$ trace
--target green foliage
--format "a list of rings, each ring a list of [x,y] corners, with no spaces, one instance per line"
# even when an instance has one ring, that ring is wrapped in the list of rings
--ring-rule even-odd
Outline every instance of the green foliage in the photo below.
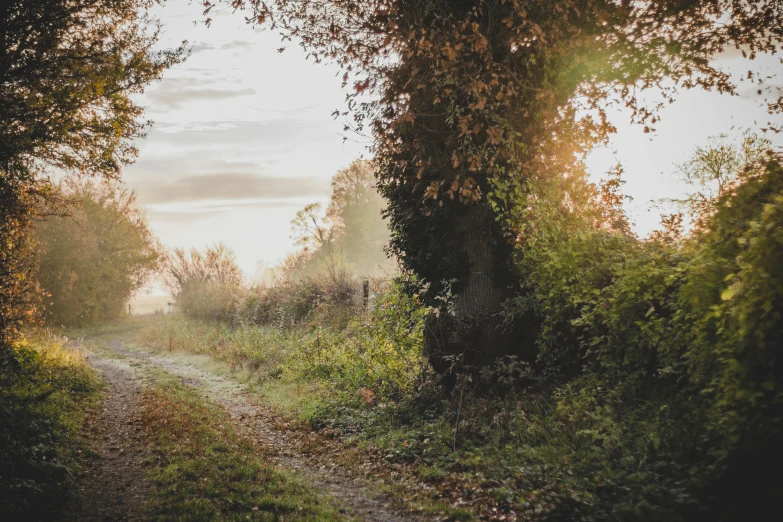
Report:
[[[395,281],[390,288],[379,296],[368,313],[353,320],[344,332],[318,327],[313,334],[302,340],[293,347],[285,367],[292,375],[316,378],[328,383],[327,388],[333,390],[354,401],[363,400],[369,404],[379,400],[400,400],[414,396],[427,374],[427,365],[422,353],[424,322],[427,312],[421,305],[418,296],[406,293],[404,284],[400,281]]]
[[[202,252],[193,248],[188,255],[183,249],[175,249],[167,259],[165,279],[178,307],[186,316],[212,320],[231,320],[236,313],[241,294],[243,282],[242,272],[236,264],[234,253],[223,244],[218,244],[207,248]]]
[[[32,219],[32,211],[38,198],[34,186],[26,179],[20,180],[13,174],[0,168],[0,366],[10,354],[12,342],[20,335],[21,330],[36,318],[38,301],[33,277],[36,262],[34,245],[29,232]]]
[[[504,301],[515,296],[509,289],[528,275],[511,262],[515,246],[526,247],[530,225],[537,228],[550,214],[581,213],[579,189],[587,184],[582,159],[616,130],[607,116],[608,106],[624,105],[648,133],[658,121],[660,109],[676,98],[679,89],[699,88],[736,95],[739,77],[721,70],[714,59],[727,48],[741,49],[745,59],[778,52],[783,41],[783,11],[778,0],[746,2],[711,0],[637,2],[609,0],[418,0],[289,0],[251,1],[205,0],[206,14],[224,4],[245,10],[249,24],[268,25],[297,40],[316,61],[332,60],[345,69],[344,82],[355,88],[348,102],[358,128],[372,130],[378,185],[388,204],[392,251],[405,269],[431,284],[435,295],[441,294],[441,281],[454,281],[454,318],[441,317],[438,335],[427,336],[428,353],[472,357],[478,365],[490,364],[497,355],[526,355],[536,349],[524,333],[536,327],[529,321],[508,332],[499,332],[495,321]],[[766,100],[771,113],[783,110],[783,100],[771,89]],[[762,85],[772,79],[752,70],[741,76]],[[660,101],[650,103],[649,89],[661,95]]]
[[[605,231],[579,232],[551,242],[543,241],[528,249],[522,262],[527,274],[527,292],[515,302],[521,311],[535,309],[542,322],[534,373],[544,386],[558,385],[557,413],[562,422],[572,423],[597,444],[595,461],[606,464],[605,486],[625,491],[622,501],[614,500],[616,509],[626,509],[629,516],[640,517],[652,507],[674,516],[688,511],[688,503],[715,498],[716,512],[728,520],[749,507],[733,502],[727,492],[731,483],[762,513],[781,489],[779,482],[761,480],[781,463],[780,443],[783,424],[780,389],[783,375],[775,360],[780,359],[782,294],[780,212],[783,178],[779,156],[742,167],[734,183],[704,213],[701,226],[693,236],[678,242],[660,236],[644,242],[623,234]]]
[[[46,319],[49,324],[69,327],[92,325],[117,319],[125,313],[125,308],[131,296],[143,286],[158,268],[161,255],[159,246],[148,227],[143,213],[137,205],[134,193],[115,183],[94,183],[89,181],[68,183],[58,186],[59,194],[65,201],[64,213],[57,215],[57,209],[51,209],[51,215],[36,223],[34,236],[38,244],[39,265],[36,278],[48,298],[45,308]]]
[[[780,362],[783,348],[783,202],[783,167],[778,156],[746,170],[744,183],[717,201],[715,213],[706,220],[707,232],[696,237],[705,244],[694,258],[688,283],[684,289],[684,296],[693,306],[699,320],[696,341],[686,354],[692,381],[711,399],[708,412],[710,421],[709,427],[723,441],[715,456],[728,460],[728,466],[742,467],[745,473],[751,472],[734,461],[735,452],[761,467],[780,465],[781,457],[779,449],[783,432],[783,372]],[[779,494],[781,485],[767,485]]]
[[[740,166],[727,177],[726,189],[703,213],[698,230],[682,239],[675,229],[642,242],[629,234],[611,184],[589,196],[586,219],[557,214],[531,228],[519,264],[526,276],[518,298],[509,303],[509,321],[531,312],[540,318],[536,356],[527,363],[503,359],[476,376],[459,376],[450,400],[444,401],[418,372],[401,373],[390,367],[384,345],[361,329],[365,323],[385,338],[396,338],[380,324],[399,325],[406,314],[382,313],[374,323],[358,322],[345,332],[317,331],[318,336],[301,341],[285,367],[290,373],[323,380],[334,393],[321,395],[322,406],[310,420],[317,425],[333,425],[352,432],[380,447],[391,461],[417,462],[424,475],[458,475],[466,490],[476,474],[499,485],[490,489],[502,508],[549,520],[656,520],[761,518],[774,507],[783,485],[773,477],[783,462],[783,374],[780,369],[783,301],[782,238],[783,169],[780,156],[761,157],[762,161]],[[404,347],[421,346],[421,336],[394,342]],[[396,374],[408,379],[408,388],[394,384]],[[407,355],[397,355],[396,363],[403,363]]]
[[[81,438],[82,423],[85,413],[97,400],[98,384],[96,376],[77,352],[66,346],[66,340],[47,332],[37,332],[15,345],[10,357],[0,365],[0,511],[6,519],[33,520],[48,520],[61,509],[70,492],[79,467],[79,453],[86,448]]]
[[[341,271],[334,275],[323,273],[310,277],[282,281],[270,287],[258,287],[253,290],[244,302],[244,311],[240,314],[243,320],[252,324],[270,325],[279,328],[287,328],[309,324],[315,324],[340,329],[345,327],[354,315],[358,314],[362,305],[360,292],[362,282]]]
[[[283,330],[270,327],[252,326],[243,326],[233,327],[225,322],[197,320],[175,314],[155,316],[142,333],[142,340],[162,350],[176,350],[212,356],[233,366],[261,372],[263,374],[279,374],[279,366],[286,360],[286,354],[296,342],[304,336],[304,332],[296,330]]]
[[[184,47],[169,51],[158,51],[159,25],[146,14],[152,0],[21,0],[0,3],[0,208],[0,358],[6,357],[12,341],[35,314],[34,256],[29,235],[34,210],[51,195],[51,187],[44,170],[53,167],[69,173],[76,172],[104,177],[116,177],[122,165],[132,162],[138,152],[131,141],[143,135],[147,124],[141,118],[143,110],[132,98],[171,66],[183,59]]]

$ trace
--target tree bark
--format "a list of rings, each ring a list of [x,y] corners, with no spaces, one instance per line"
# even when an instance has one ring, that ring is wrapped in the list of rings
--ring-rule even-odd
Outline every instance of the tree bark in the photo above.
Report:
[[[492,211],[483,203],[466,205],[451,231],[444,231],[451,236],[449,243],[461,250],[468,264],[467,274],[458,284],[459,289],[451,302],[437,317],[433,317],[426,323],[425,350],[432,366],[440,373],[461,371],[474,372],[506,355],[521,355],[524,351],[524,338],[519,324],[506,324],[503,309],[504,302],[511,296],[513,278],[508,262],[509,250],[495,221]]]

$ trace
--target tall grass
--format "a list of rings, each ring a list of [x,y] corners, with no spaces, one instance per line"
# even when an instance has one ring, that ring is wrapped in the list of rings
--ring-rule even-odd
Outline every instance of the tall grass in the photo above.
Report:
[[[178,314],[167,315],[159,314],[147,323],[140,335],[141,340],[161,351],[182,351],[210,356],[230,364],[234,369],[243,368],[252,371],[272,373],[278,372],[280,366],[287,358],[290,351],[306,333],[302,330],[279,329],[271,327],[240,324],[236,326],[223,322],[194,319]]]

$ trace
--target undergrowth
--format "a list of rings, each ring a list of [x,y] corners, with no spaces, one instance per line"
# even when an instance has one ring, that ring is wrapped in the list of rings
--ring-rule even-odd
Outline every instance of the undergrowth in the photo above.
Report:
[[[66,345],[66,339],[44,331],[32,333],[16,344],[10,357],[5,359],[0,370],[0,512],[2,520],[50,520],[64,505],[70,496],[75,478],[79,473],[82,453],[87,447],[82,435],[82,427],[85,413],[96,403],[99,395],[99,382],[95,373],[78,353]]]
[[[303,330],[292,330],[258,326],[242,326],[236,327],[223,322],[193,319],[180,315],[161,315],[155,316],[146,323],[139,336],[139,340],[162,351],[183,351],[210,356],[229,364],[235,369],[242,368],[265,375],[270,374],[279,374],[281,365],[290,351],[307,333]]]

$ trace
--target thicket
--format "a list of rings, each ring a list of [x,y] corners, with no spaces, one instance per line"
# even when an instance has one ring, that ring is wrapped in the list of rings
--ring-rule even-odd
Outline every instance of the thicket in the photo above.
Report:
[[[188,253],[181,249],[176,249],[167,257],[164,279],[176,302],[178,309],[187,316],[213,320],[230,320],[235,316],[240,299],[243,285],[243,275],[236,263],[234,253],[223,244],[218,244],[201,251],[193,249]]]
[[[55,326],[79,327],[115,320],[122,316],[132,294],[143,287],[160,265],[161,249],[148,227],[143,213],[137,205],[134,193],[115,182],[70,181],[54,187],[59,197],[41,214],[45,216],[36,223],[34,235],[38,260],[36,278],[44,295],[43,309],[46,322]]]
[[[288,328],[309,324],[319,324],[336,328],[344,328],[348,323],[363,307],[362,280],[347,272],[341,271],[334,275],[322,273],[301,279],[286,279],[272,286],[259,286],[252,289],[245,300],[239,315],[240,320],[251,324],[268,325],[280,328]]]

